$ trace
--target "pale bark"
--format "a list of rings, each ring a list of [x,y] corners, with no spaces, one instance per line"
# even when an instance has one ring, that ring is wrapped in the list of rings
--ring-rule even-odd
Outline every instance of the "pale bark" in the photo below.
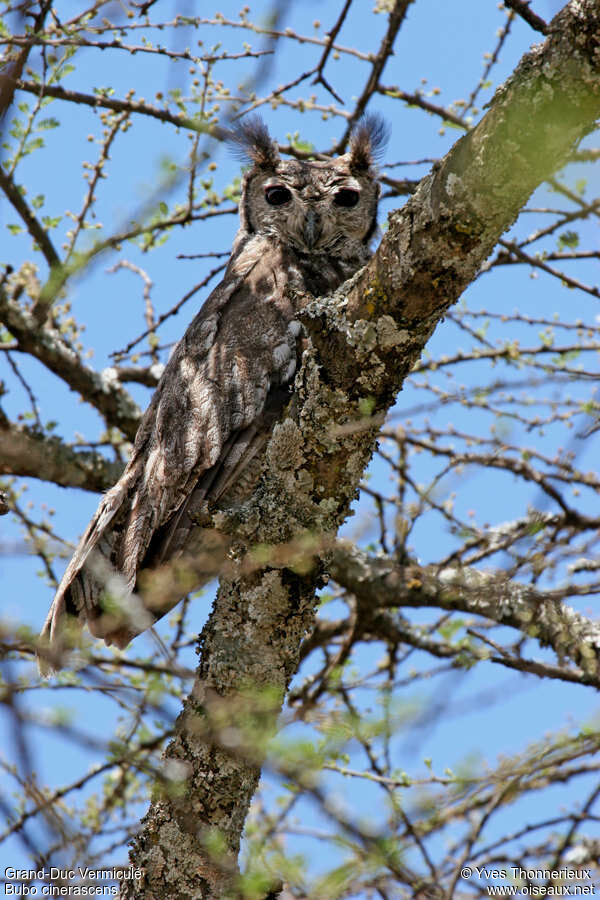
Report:
[[[501,625],[509,626],[553,649],[560,660],[572,660],[576,667],[562,667],[556,672],[559,678],[600,687],[600,624],[581,615],[564,602],[560,591],[542,591],[523,584],[509,581],[501,572],[485,572],[469,567],[451,566],[441,569],[436,566],[400,565],[388,556],[370,556],[351,544],[337,543],[328,567],[333,578],[356,597],[358,602],[357,621],[354,626],[360,637],[364,633],[382,637],[395,627],[395,617],[387,611],[396,608],[432,607],[486,618]],[[482,645],[481,656],[490,656],[489,649]],[[533,671],[523,659],[522,670]],[[338,623],[328,622],[326,628],[335,629]],[[405,632],[403,639],[411,638]],[[517,661],[513,668],[521,667]]]
[[[105,418],[108,424],[119,428],[131,440],[135,437],[140,417],[140,410],[129,394],[119,383],[115,370],[110,368],[98,373],[86,365],[78,354],[65,343],[56,329],[38,324],[30,310],[24,308],[7,296],[5,291],[0,285],[0,320],[17,341],[19,350],[30,354],[67,383],[72,390],[77,392]]]
[[[43,433],[26,426],[19,426],[9,422],[0,409],[0,475],[13,475],[34,477],[67,487],[78,487],[90,491],[104,491],[114,484],[122,472],[123,464],[116,462],[110,462],[99,453],[85,450],[76,450],[64,443],[57,437]]]

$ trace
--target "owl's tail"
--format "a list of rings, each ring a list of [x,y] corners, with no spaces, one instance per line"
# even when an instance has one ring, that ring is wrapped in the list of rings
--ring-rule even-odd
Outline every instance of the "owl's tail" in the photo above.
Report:
[[[216,576],[222,567],[230,544],[230,538],[213,530],[194,526],[190,523],[193,540],[187,540],[186,553],[180,546],[174,558],[165,561],[158,559],[138,573],[138,582],[134,587],[142,593],[136,593],[123,575],[110,563],[111,555],[108,541],[102,541],[75,575],[61,584],[51,606],[38,641],[37,656],[40,675],[47,677],[76,662],[78,649],[82,646],[83,628],[86,624],[92,636],[103,639],[107,646],[114,645],[122,649],[135,637],[149,628],[176,605],[190,591],[199,589]]]
[[[46,676],[57,672],[66,665],[72,665],[77,651],[81,646],[83,625],[87,624],[89,630],[94,636],[103,638],[108,645],[114,644],[121,648],[125,647],[134,636],[152,625],[155,619],[143,607],[139,599],[128,590],[122,577],[110,567],[107,559],[97,550],[94,555],[69,583],[57,592],[39,637],[37,651],[38,667],[41,675]]]

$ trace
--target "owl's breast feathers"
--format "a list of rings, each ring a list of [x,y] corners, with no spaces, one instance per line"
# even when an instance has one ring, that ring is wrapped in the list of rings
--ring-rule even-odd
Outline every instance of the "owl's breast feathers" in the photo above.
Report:
[[[211,505],[236,503],[250,496],[260,472],[260,455],[286,403],[300,354],[300,324],[294,317],[293,297],[303,288],[302,267],[290,265],[289,252],[261,235],[239,235],[223,281],[214,289],[174,350],[138,430],[129,463],[117,484],[105,495],[78,546],[58,588],[40,637],[39,666],[44,673],[60,667],[62,651],[74,642],[84,621],[93,634],[121,647],[171,609],[192,584],[174,596],[172,589],[150,610],[134,592],[140,575],[188,552],[197,553],[199,542],[209,548],[215,543],[209,528],[198,528],[199,517]],[[221,541],[220,556],[215,547],[207,551],[207,570],[195,588],[216,575],[226,553]]]

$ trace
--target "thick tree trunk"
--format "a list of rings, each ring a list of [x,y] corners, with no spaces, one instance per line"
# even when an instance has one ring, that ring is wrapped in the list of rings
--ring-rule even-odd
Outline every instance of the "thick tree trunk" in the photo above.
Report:
[[[122,897],[217,898],[236,895],[236,858],[247,810],[258,781],[261,763],[290,679],[297,668],[301,640],[311,627],[315,589],[322,574],[314,553],[345,519],[372,451],[376,429],[446,309],[458,299],[536,186],[563,164],[600,112],[600,0],[572,0],[552,22],[548,39],[524,57],[511,79],[497,94],[486,116],[424,180],[405,207],[391,216],[389,228],[373,261],[335,296],[308,301],[303,319],[314,346],[306,355],[295,402],[288,419],[276,428],[270,447],[270,465],[236,532],[254,545],[296,541],[294,556],[272,553],[269,565],[223,582],[211,617],[203,632],[197,682],[177,723],[177,736],[166,752],[165,781],[145,818],[131,853],[132,862],[146,871],[143,879],[122,884]],[[240,546],[240,572],[245,570]]]

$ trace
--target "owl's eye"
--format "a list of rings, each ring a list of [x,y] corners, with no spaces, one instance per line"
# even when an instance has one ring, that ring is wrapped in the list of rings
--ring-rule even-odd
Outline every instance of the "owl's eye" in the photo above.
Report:
[[[273,185],[265,189],[265,199],[270,205],[277,206],[283,205],[291,199],[291,191],[283,185]]]
[[[358,204],[360,195],[358,191],[347,188],[345,189],[339,189],[334,196],[334,204],[341,207],[348,208],[354,207]]]

